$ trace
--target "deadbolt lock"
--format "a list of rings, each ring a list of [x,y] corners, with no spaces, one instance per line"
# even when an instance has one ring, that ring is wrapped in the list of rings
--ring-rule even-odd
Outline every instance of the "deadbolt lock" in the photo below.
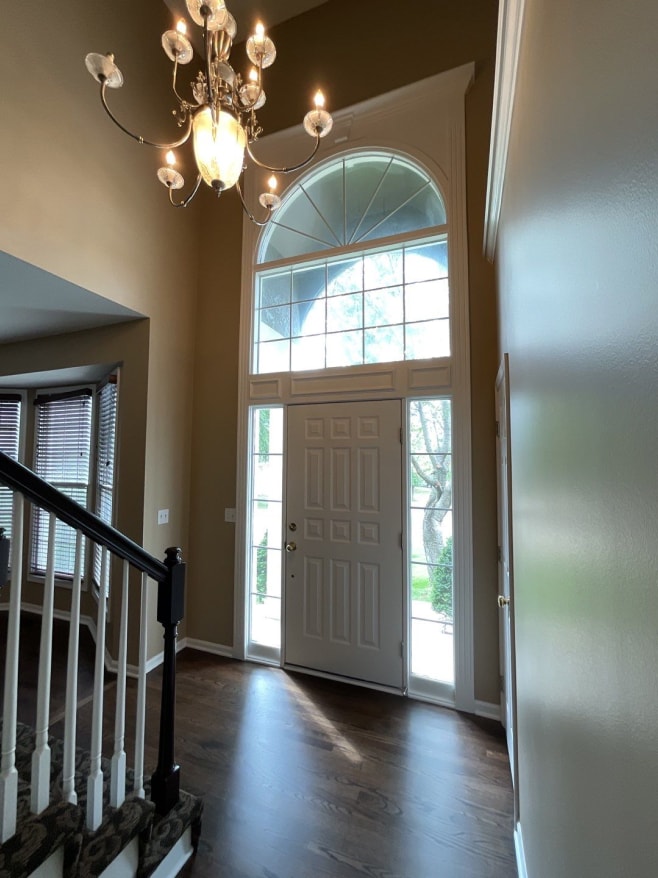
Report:
[[[295,522],[291,522],[289,525],[289,530],[293,532],[296,531],[297,527],[296,523]]]

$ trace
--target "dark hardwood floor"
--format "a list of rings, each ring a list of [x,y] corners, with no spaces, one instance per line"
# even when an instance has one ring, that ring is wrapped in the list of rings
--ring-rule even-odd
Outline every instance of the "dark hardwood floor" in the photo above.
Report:
[[[189,878],[516,878],[512,831],[512,790],[504,739],[500,725],[391,695],[257,665],[228,660],[185,649],[178,657],[177,694],[177,752],[183,788],[203,797],[205,806],[199,853],[182,873]],[[146,761],[150,771],[156,766],[160,671],[149,674]],[[78,717],[79,745],[88,746],[92,706],[88,687],[94,659],[85,642]],[[41,622],[31,616],[23,641],[26,654],[20,681],[30,686],[21,698],[23,718],[29,722],[29,704],[39,639],[30,626]],[[62,737],[63,676],[61,669],[53,670],[52,734]],[[105,754],[111,756],[115,686],[110,675],[105,687]],[[130,680],[127,710],[127,751],[131,765],[135,684]],[[55,638],[63,638],[68,626],[57,622]]]
[[[512,836],[512,790],[504,741],[499,725],[403,698],[270,668],[211,657],[187,650],[179,656],[177,727],[183,786],[205,798],[204,822],[199,852],[184,874],[190,878],[463,878],[510,878],[516,874]]]

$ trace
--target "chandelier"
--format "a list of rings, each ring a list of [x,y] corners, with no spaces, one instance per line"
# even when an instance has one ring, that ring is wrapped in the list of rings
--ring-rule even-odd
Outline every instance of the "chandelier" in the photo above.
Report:
[[[204,181],[219,197],[223,191],[235,187],[248,217],[258,225],[265,225],[282,201],[277,194],[277,173],[286,174],[299,170],[311,162],[318,150],[321,139],[332,129],[333,119],[324,108],[324,97],[319,90],[315,96],[313,107],[303,119],[304,130],[316,140],[312,151],[302,162],[289,167],[273,167],[258,159],[252,148],[262,131],[255,112],[265,104],[266,96],[263,86],[263,71],[275,61],[276,49],[261,23],[256,24],[255,33],[246,40],[246,52],[252,66],[245,80],[228,62],[238,25],[222,0],[186,0],[189,16],[203,31],[203,68],[191,85],[191,101],[180,96],[177,85],[178,67],[190,63],[194,53],[184,20],[179,21],[175,30],[167,30],[162,36],[162,47],[173,64],[172,90],[179,106],[172,111],[182,135],[170,144],[153,142],[127,129],[116,117],[107,103],[107,88],[121,88],[123,77],[111,54],[89,53],[85,60],[87,69],[100,84],[100,100],[109,117],[121,130],[139,143],[153,147],[164,152],[164,164],[157,172],[158,179],[168,189],[170,203],[176,207],[188,207]],[[260,194],[259,203],[266,211],[264,220],[258,220],[247,206],[239,180],[249,161],[273,173],[268,182],[269,191]],[[174,193],[185,186],[184,178],[175,167],[177,160],[173,150],[189,141],[190,137],[198,174],[190,192],[178,200]]]

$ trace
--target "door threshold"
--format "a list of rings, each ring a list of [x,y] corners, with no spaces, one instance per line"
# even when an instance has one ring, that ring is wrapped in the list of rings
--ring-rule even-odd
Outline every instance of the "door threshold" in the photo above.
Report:
[[[361,687],[396,695],[403,696],[407,694],[406,688],[390,686],[346,676],[338,674],[334,674],[289,663],[285,663],[280,667],[284,670],[308,675],[337,682],[345,683],[349,685]]]

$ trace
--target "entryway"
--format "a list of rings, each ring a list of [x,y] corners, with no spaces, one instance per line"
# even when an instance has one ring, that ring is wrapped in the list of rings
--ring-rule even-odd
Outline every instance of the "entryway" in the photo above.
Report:
[[[285,601],[285,665],[348,677],[397,689],[404,687],[404,582],[402,536],[402,413],[400,400],[338,403],[289,406],[287,436]]]

